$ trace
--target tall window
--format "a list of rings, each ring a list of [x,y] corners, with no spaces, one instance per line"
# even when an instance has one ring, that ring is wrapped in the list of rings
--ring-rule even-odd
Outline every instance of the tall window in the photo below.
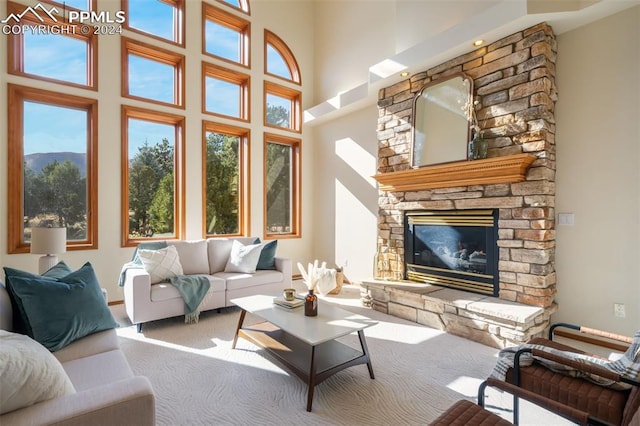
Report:
[[[185,0],[122,0],[122,9],[126,15],[125,27],[135,32],[138,32],[164,41],[168,41],[180,45],[184,45],[184,24]]]
[[[250,22],[203,2],[203,53],[214,56],[214,57],[248,67],[250,66],[250,52],[249,48],[250,40]]]
[[[184,55],[179,54],[150,45],[129,39],[122,38],[122,51],[123,55],[122,96],[175,106],[184,108],[184,69],[185,59]]]
[[[204,215],[204,235],[209,236],[218,235],[244,235],[247,231],[248,220],[247,216],[248,192],[246,175],[248,171],[247,162],[247,153],[249,142],[249,130],[233,126],[210,122],[203,122],[203,129],[204,136],[203,151],[204,187],[203,195]]]
[[[264,141],[264,180],[265,184],[264,209],[265,234],[267,238],[298,237],[300,236],[300,187],[301,141],[297,139],[266,133]]]
[[[183,170],[184,117],[165,113],[123,106],[122,165],[123,172],[122,193],[123,216],[122,221],[125,227],[123,238],[123,245],[131,245],[142,239],[159,239],[182,238],[184,225]]]
[[[10,84],[8,88],[11,110],[9,117],[8,199],[10,200],[8,212],[9,222],[8,240],[10,253],[28,252],[32,227],[40,226],[67,227],[68,248],[97,248],[97,100],[90,99]]]
[[[79,26],[74,33],[70,31],[66,33],[55,34],[24,30],[17,34],[8,34],[8,73],[79,87],[97,89],[97,38],[90,27]],[[20,25],[30,25],[35,28],[42,25],[59,25],[57,21],[44,13],[37,19],[33,13],[22,14],[26,6],[8,2],[8,14],[20,15]],[[54,19],[63,20],[58,17]]]

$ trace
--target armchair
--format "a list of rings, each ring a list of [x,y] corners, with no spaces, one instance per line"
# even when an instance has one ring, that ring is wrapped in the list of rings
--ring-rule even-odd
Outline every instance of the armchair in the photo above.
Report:
[[[535,338],[515,352],[513,367],[506,370],[506,380],[517,386],[562,404],[588,413],[591,418],[588,424],[609,424],[625,426],[630,424],[640,406],[640,331],[633,338],[566,323],[553,324],[550,329],[548,338]],[[613,363],[608,360],[556,341],[554,337],[561,334],[566,337],[605,347],[626,350],[621,360]],[[518,397],[514,395],[514,420],[518,422]],[[569,333],[562,329],[575,330]],[[544,407],[553,411],[553,407]]]

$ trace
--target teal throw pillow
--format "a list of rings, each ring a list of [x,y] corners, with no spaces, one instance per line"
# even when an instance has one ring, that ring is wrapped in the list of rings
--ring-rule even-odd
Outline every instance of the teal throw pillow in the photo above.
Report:
[[[13,289],[17,297],[21,302],[32,331],[33,338],[51,351],[56,351],[83,337],[96,332],[118,327],[104,299],[96,276],[90,263],[86,263],[83,267],[57,281],[41,277],[16,277],[12,278]]]
[[[55,279],[63,278],[67,275],[73,271],[64,261],[60,261],[41,275],[44,277]]]
[[[277,239],[272,241],[264,244],[257,265],[256,270],[276,270],[275,258],[277,246]]]

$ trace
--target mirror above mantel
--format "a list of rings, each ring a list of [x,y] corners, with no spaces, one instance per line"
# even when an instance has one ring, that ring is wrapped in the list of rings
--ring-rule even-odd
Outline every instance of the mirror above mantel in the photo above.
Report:
[[[456,73],[433,81],[424,86],[415,96],[413,108],[413,137],[411,149],[411,166],[415,168],[431,165],[466,160],[468,156],[468,143],[470,139],[471,113],[473,98],[473,80],[462,73]]]

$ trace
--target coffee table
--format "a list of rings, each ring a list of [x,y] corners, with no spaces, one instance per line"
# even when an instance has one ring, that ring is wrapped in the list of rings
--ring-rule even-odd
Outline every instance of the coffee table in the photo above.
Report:
[[[360,364],[366,364],[371,379],[375,378],[363,330],[378,323],[366,317],[350,312],[320,300],[317,317],[308,317],[304,315],[304,307],[289,309],[280,307],[273,304],[274,295],[254,295],[230,300],[241,308],[237,330],[233,341],[232,348],[236,347],[237,340],[240,336],[262,348],[308,385],[307,402],[307,411],[311,411],[315,386],[343,369]],[[359,335],[360,349],[355,349],[335,339],[355,332]],[[247,311],[266,321],[245,327],[244,322]]]

